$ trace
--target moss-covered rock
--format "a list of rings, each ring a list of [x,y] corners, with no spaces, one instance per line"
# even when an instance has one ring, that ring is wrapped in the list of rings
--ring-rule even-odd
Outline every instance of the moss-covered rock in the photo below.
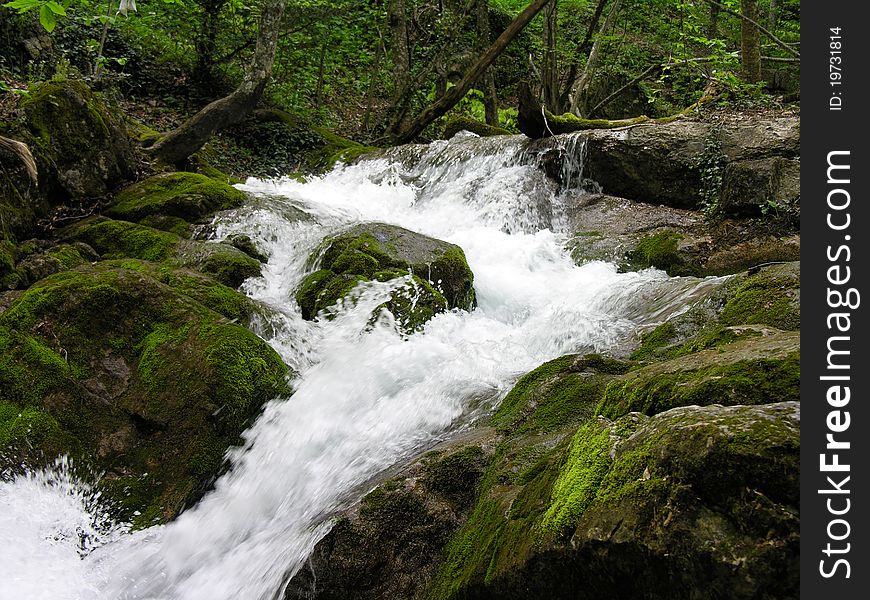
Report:
[[[173,233],[156,229],[140,224],[98,217],[83,221],[65,229],[61,234],[62,239],[85,242],[106,260],[113,259],[132,258],[155,262],[162,262],[171,267],[187,267],[209,274],[222,284],[236,288],[247,278],[260,276],[262,263],[228,244],[184,239]]]
[[[633,251],[628,254],[628,263],[627,270],[638,270],[650,267],[654,267],[663,270],[672,276],[697,275],[697,271],[691,264],[687,264],[678,251],[678,247],[683,237],[679,232],[669,230],[660,232],[643,238],[638,242]]]
[[[50,460],[62,450],[106,473],[101,485],[120,517],[141,525],[169,519],[202,494],[222,467],[224,450],[239,441],[239,435],[267,400],[288,393],[287,368],[273,350],[250,331],[226,319],[243,317],[250,309],[249,301],[234,291],[205,280],[204,276],[131,260],[83,266],[39,280],[0,314],[0,393],[3,469],[16,468],[22,459],[36,465]]]
[[[707,348],[716,347],[747,335],[763,335],[763,327],[757,330],[745,325],[768,326],[785,330],[797,330],[800,325],[800,263],[787,263],[767,266],[756,271],[743,273],[732,278],[704,298],[691,305],[687,311],[676,316],[643,334],[641,346],[630,356],[635,360],[657,360],[674,358]]]
[[[468,131],[482,137],[487,137],[497,135],[511,135],[511,132],[500,127],[492,126],[469,117],[460,115],[449,118],[445,123],[442,135],[442,139],[449,139],[461,131]]]
[[[134,223],[103,218],[95,218],[80,222],[61,233],[61,238],[85,242],[105,259],[126,258],[134,258],[151,261],[163,261],[174,255],[181,240],[177,235]]]
[[[478,485],[491,451],[476,445],[458,444],[434,451],[415,461],[402,476],[384,482],[363,498],[359,505],[337,521],[333,528],[317,546],[305,565],[287,585],[283,596],[288,600],[339,598],[355,598],[362,600],[393,598],[424,600],[433,577],[436,573],[441,549],[464,519],[463,512],[475,498]]]
[[[691,407],[675,409],[651,418],[631,414],[615,422],[602,418],[588,422],[552,454],[563,457],[543,462],[536,474],[510,487],[484,477],[483,491],[471,516],[450,541],[429,598],[591,598],[612,597],[680,598],[715,597],[730,598],[795,597],[798,583],[799,409],[796,401],[753,407]]]
[[[33,86],[21,105],[29,129],[35,142],[33,150],[39,167],[40,185],[44,193],[55,191],[68,198],[81,201],[102,198],[123,183],[134,179],[137,168],[137,161],[123,121],[82,81],[54,80]]]
[[[767,329],[762,332],[666,361],[652,364],[626,374],[608,384],[601,402],[596,409],[597,413],[614,419],[630,412],[640,412],[651,415],[679,406],[719,404],[728,405],[752,405],[800,399],[800,346],[798,333]]]
[[[158,174],[125,189],[116,195],[115,202],[103,213],[113,218],[126,221],[138,222],[147,216],[158,215],[180,218],[190,222],[196,222],[214,212],[240,206],[245,200],[246,194],[226,184],[200,174],[183,172],[171,172]]]
[[[17,263],[16,269],[19,279],[20,287],[26,287],[43,278],[85,264],[97,261],[99,257],[91,247],[81,242],[75,242],[71,244],[60,244],[49,248],[43,251],[30,254]]]
[[[0,240],[26,239],[36,233],[38,218],[45,216],[50,208],[46,199],[40,195],[40,190],[29,172],[21,155],[10,147],[0,143]]]
[[[546,363],[522,377],[503,400],[490,423],[503,433],[549,432],[591,417],[602,396],[606,384],[615,376],[626,372],[631,364],[593,354],[583,356],[567,355]]]
[[[475,304],[473,276],[460,247],[395,226],[379,223],[367,223],[358,225],[326,241],[321,249],[311,257],[312,262],[319,262],[320,269],[305,278],[296,293],[296,298],[305,319],[312,319],[320,312],[343,298],[362,281],[384,281],[411,274],[410,283],[393,295],[387,306],[405,328],[413,330],[437,313],[450,308],[472,309]]]

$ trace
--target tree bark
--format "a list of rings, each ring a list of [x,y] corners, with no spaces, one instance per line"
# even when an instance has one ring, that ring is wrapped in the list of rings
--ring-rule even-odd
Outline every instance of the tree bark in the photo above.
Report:
[[[168,164],[179,164],[201,148],[216,131],[243,120],[256,106],[264,90],[270,79],[282,17],[288,0],[264,0],[263,3],[256,47],[252,63],[239,87],[229,95],[209,104],[162,139],[151,148],[153,154]]]
[[[228,0],[199,0],[198,3],[203,11],[201,25],[194,38],[194,45],[197,57],[194,73],[194,78],[202,82],[208,82],[212,80],[213,72],[217,57],[217,37],[219,29],[219,16]]]
[[[428,125],[451,109],[455,104],[461,100],[472,86],[508,45],[543,8],[551,0],[533,0],[513,21],[468,71],[460,82],[450,89],[445,95],[423,110],[415,120],[402,129],[396,137],[396,141],[403,143],[411,141],[419,135]]]
[[[604,35],[611,27],[617,13],[620,7],[620,0],[614,0],[611,5],[610,10],[600,31],[598,36],[593,44],[586,64],[582,73],[573,86],[570,99],[570,112],[577,116],[581,116],[580,104],[584,94],[591,83],[594,72],[601,60],[601,45]]]
[[[760,34],[757,22],[759,15],[757,0],[741,0],[741,13],[745,18],[741,20],[741,69],[744,80],[749,83],[756,83],[761,81],[761,67]]]
[[[410,81],[410,53],[406,12],[404,0],[389,0],[387,6],[389,26],[391,30],[394,86],[393,95],[394,100],[400,99],[407,91]]]
[[[598,29],[598,24],[608,0],[599,0],[583,39],[575,51],[575,57],[570,64],[568,76],[565,81],[565,86],[559,96],[560,104],[563,108],[569,104],[572,87],[576,79],[579,68],[579,56],[587,55],[590,51],[594,34]]]
[[[497,92],[495,84],[495,80],[491,68],[488,68],[483,75],[483,101],[485,113],[485,121],[489,126],[499,127],[499,122]],[[491,43],[491,33],[489,19],[489,8],[487,0],[477,0],[477,35],[479,52],[483,52]]]
[[[542,101],[549,110],[560,113],[561,109],[559,98],[558,67],[556,57],[557,18],[558,0],[552,0],[544,9],[544,39],[545,53],[542,72]]]

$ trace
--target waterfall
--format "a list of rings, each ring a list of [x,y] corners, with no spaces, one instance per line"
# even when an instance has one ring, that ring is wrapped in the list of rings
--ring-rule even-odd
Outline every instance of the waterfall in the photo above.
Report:
[[[639,273],[618,273],[615,265],[598,261],[577,267],[563,248],[567,233],[560,194],[582,183],[583,140],[579,135],[536,144],[520,136],[483,139],[461,135],[448,142],[403,147],[309,180],[250,180],[240,187],[253,195],[251,203],[214,219],[216,240],[244,232],[269,258],[261,277],[246,281],[243,290],[268,308],[250,324],[299,374],[292,397],[271,401],[244,436],[244,444],[229,451],[230,468],[202,500],[171,523],[134,532],[107,522],[92,491],[69,475],[63,465],[0,483],[0,599],[268,600],[280,596],[282,583],[302,565],[316,542],[329,530],[333,517],[368,491],[377,474],[489,415],[520,375],[565,353],[595,351],[625,356],[641,326],[666,319],[718,281],[670,277],[653,268]],[[371,323],[371,314],[402,281],[363,284],[358,302],[344,306],[332,320],[303,321],[293,298],[294,289],[315,266],[309,258],[326,236],[363,221],[383,221],[461,245],[474,273],[478,306],[473,312],[453,311],[437,315],[421,331],[405,336],[386,319]],[[547,174],[553,152],[561,153],[556,177]]]

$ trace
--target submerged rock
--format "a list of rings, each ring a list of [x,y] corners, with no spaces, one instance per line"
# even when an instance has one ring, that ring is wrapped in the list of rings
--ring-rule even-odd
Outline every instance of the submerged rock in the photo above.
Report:
[[[239,442],[239,436],[266,401],[289,392],[287,367],[270,347],[250,331],[229,321],[251,315],[252,305],[246,297],[197,273],[130,260],[83,266],[42,279],[17,298],[0,316],[0,452],[2,469],[16,469],[23,461],[32,466],[48,462],[63,452],[105,474],[99,486],[119,517],[142,526],[171,519],[185,506],[200,497],[221,470],[225,449]]]
[[[380,223],[364,223],[356,226],[326,241],[320,251],[312,256],[312,261],[318,261],[320,269],[305,278],[296,293],[296,298],[305,319],[313,319],[321,311],[330,307],[343,298],[362,281],[383,281],[410,275],[413,283],[394,296],[387,306],[406,329],[413,330],[439,312],[452,308],[471,310],[475,305],[473,275],[460,247],[397,226]]]

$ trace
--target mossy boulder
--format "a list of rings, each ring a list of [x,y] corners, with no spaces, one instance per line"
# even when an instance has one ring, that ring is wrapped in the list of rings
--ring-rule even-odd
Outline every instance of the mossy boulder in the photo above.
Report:
[[[103,213],[113,218],[126,221],[139,222],[146,217],[157,215],[180,218],[190,222],[196,222],[216,211],[238,207],[246,200],[246,193],[201,174],[182,172],[172,172],[159,174],[126,188],[117,194],[114,203]]]
[[[82,242],[75,242],[70,244],[60,244],[50,247],[43,251],[31,254],[20,260],[16,267],[21,287],[26,287],[45,277],[86,264],[97,261],[99,257],[93,248]]]
[[[140,224],[97,217],[82,221],[65,229],[60,235],[63,240],[85,242],[105,259],[131,258],[155,262],[163,262],[170,266],[191,268],[212,275],[218,282],[234,288],[240,286],[245,279],[261,275],[261,263],[229,244],[185,239],[171,232],[163,231]]]
[[[419,458],[400,476],[381,483],[344,517],[339,518],[332,530],[319,542],[306,563],[287,585],[283,597],[287,600],[304,600],[353,597],[362,600],[396,598],[425,600],[431,580],[436,574],[442,548],[464,520],[464,513],[475,498],[480,479],[491,456],[491,448],[473,444],[452,444]]]
[[[428,597],[481,599],[641,597],[650,598],[731,598],[796,597],[798,580],[799,406],[795,401],[752,407],[690,407],[674,409],[651,418],[632,413],[615,422],[602,418],[587,421],[566,444],[559,445],[534,473],[507,485],[488,471],[476,506],[470,517],[449,542]]]
[[[471,310],[475,305],[473,275],[460,247],[397,226],[378,223],[366,223],[355,226],[328,240],[310,259],[321,267],[305,278],[296,293],[296,298],[305,319],[313,319],[320,312],[342,299],[362,281],[384,281],[410,275],[409,283],[396,293],[386,305],[406,329],[415,329],[437,313],[452,308]]]
[[[82,81],[64,80],[53,80],[31,87],[27,97],[21,104],[34,144],[32,149],[37,160],[40,176],[40,186],[45,194],[56,192],[62,197],[79,201],[101,199],[125,182],[134,179],[137,169],[137,160],[122,118],[117,111],[112,109]]]
[[[734,337],[722,335],[719,343],[711,347],[666,361],[652,364],[632,371],[610,382],[595,412],[613,419],[630,412],[640,412],[651,415],[679,406],[719,404],[728,405],[752,405],[800,399],[800,342],[798,332],[784,332],[768,329],[741,331],[728,330]]]
[[[606,384],[616,376],[626,372],[631,367],[629,363],[594,354],[584,355],[567,355],[548,362],[520,378],[502,402],[490,421],[501,433],[549,432],[592,417],[605,389]]]
[[[225,450],[240,441],[240,435],[266,401],[289,393],[288,370],[277,354],[252,332],[228,320],[250,313],[250,300],[195,273],[159,267],[151,263],[131,260],[87,265],[39,280],[0,314],[0,430],[2,469],[15,469],[23,461],[32,465],[44,464],[62,451],[106,474],[99,485],[119,517],[141,526],[170,519],[205,491],[221,469]]]
[[[798,330],[800,326],[800,263],[794,262],[769,266],[734,276],[721,286],[690,306],[688,310],[674,317],[643,334],[640,347],[631,355],[632,359],[645,361],[671,359],[707,348],[716,347],[747,335],[764,335],[764,326],[790,331]],[[757,330],[746,326],[759,326]]]

